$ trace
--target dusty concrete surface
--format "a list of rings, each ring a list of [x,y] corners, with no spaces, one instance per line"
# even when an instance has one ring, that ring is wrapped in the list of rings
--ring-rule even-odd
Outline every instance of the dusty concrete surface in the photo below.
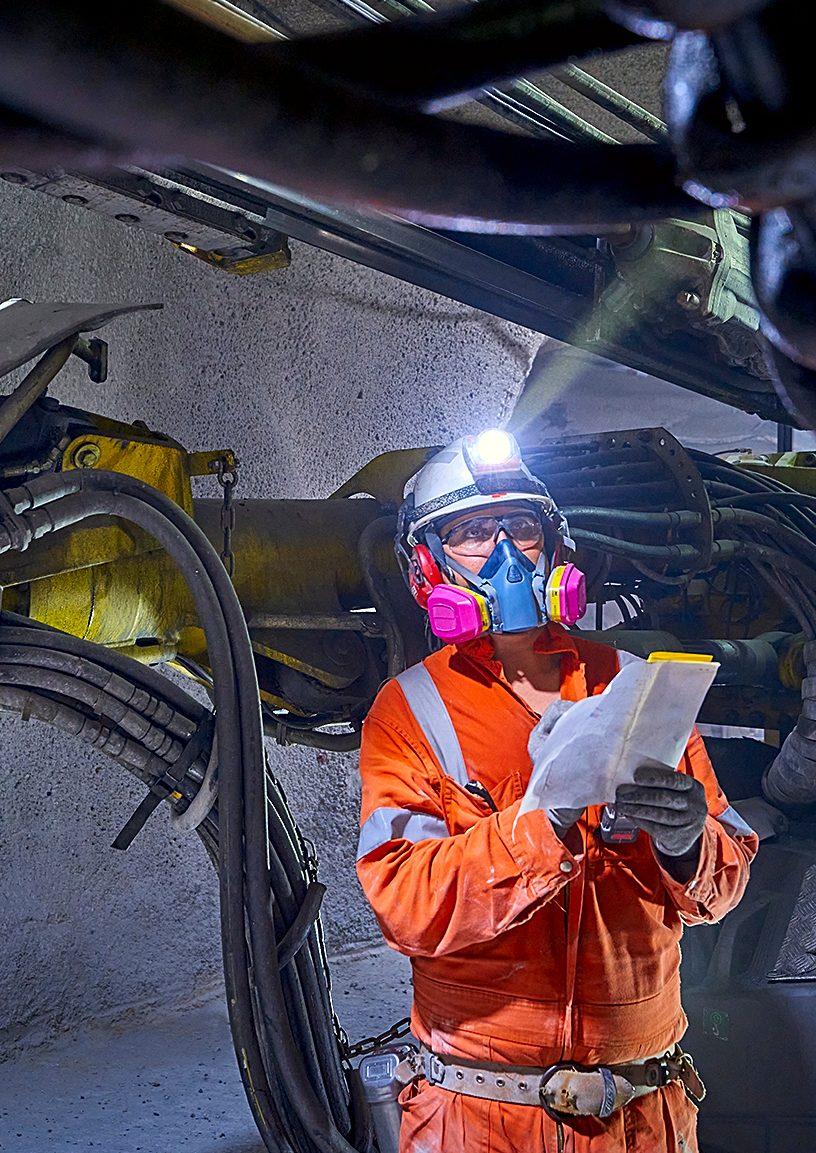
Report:
[[[79,361],[70,364],[50,392],[69,403],[127,420],[141,418],[194,449],[231,446],[242,459],[240,497],[322,497],[383,449],[444,441],[474,426],[497,422],[509,413],[542,337],[297,243],[291,269],[249,278],[228,277],[156,238],[0,181],[0,299],[165,301],[165,310],[118,320],[104,332],[111,345],[111,377],[104,386],[92,385]],[[219,980],[220,956],[216,880],[195,835],[185,838],[169,829],[166,812],[157,813],[126,855],[108,846],[143,794],[122,770],[46,728],[5,718],[0,733],[0,1053],[75,1030],[82,1021],[111,1023],[193,999]],[[379,937],[352,870],[360,804],[355,758],[273,747],[271,753],[305,833],[316,843],[329,891],[325,921],[332,948]],[[218,495],[215,482],[201,481],[200,495]]]
[[[33,1050],[0,1067],[0,1150],[4,1153],[50,1153],[68,1148],[93,1148],[96,1153],[166,1153],[177,1150],[193,1153],[264,1153],[247,1104],[232,1045],[223,995],[219,992],[184,1010],[157,1016],[136,1026],[82,1032],[75,1040]],[[384,947],[371,951],[354,953],[332,959],[334,1002],[340,1021],[352,1040],[380,1032],[407,1013],[410,1002],[410,970],[408,961]]]

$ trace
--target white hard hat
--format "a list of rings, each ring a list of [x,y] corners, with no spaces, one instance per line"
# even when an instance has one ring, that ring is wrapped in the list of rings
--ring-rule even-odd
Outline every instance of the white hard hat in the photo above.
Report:
[[[425,528],[434,522],[468,510],[499,502],[505,503],[523,501],[542,505],[542,513],[548,517],[557,516],[557,509],[545,485],[531,474],[522,460],[519,447],[512,435],[500,429],[489,429],[479,434],[461,438],[435,455],[415,476],[412,489],[400,510],[398,538],[411,547],[421,541]]]

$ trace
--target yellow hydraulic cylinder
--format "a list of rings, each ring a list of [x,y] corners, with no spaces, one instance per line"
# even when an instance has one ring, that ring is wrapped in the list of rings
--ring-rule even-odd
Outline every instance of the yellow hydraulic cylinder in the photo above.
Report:
[[[197,656],[201,655],[200,623],[182,575],[172,559],[146,535],[123,525],[81,531],[92,545],[94,532],[103,543],[113,531],[123,539],[122,556],[108,560],[104,548],[77,549],[77,532],[63,531],[43,540],[21,555],[7,554],[10,566],[2,573],[7,607],[15,606],[43,622],[99,644],[150,649],[150,655],[176,647]],[[382,512],[379,502],[370,499],[325,501],[236,500],[232,548],[235,558],[234,585],[251,629],[309,626],[312,617],[316,627],[331,628],[334,620],[349,610],[369,605],[356,543],[365,526]],[[193,506],[194,517],[219,552],[222,547],[219,500],[196,500]],[[387,572],[396,566],[386,540],[377,555],[378,567]]]

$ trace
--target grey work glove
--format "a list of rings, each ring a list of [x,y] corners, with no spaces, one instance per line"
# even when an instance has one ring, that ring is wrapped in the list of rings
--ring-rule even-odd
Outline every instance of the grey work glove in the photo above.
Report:
[[[619,785],[616,792],[615,810],[627,817],[650,836],[655,847],[667,857],[682,857],[693,849],[701,836],[708,812],[704,787],[701,782],[686,774],[656,765],[640,765],[634,772],[635,783]]]
[[[532,760],[535,765],[543,754],[545,743],[557,720],[567,712],[575,702],[566,700],[557,700],[550,704],[533,730],[528,741],[528,748]],[[547,808],[545,812],[553,825],[558,836],[562,836],[571,828],[583,813],[583,808],[574,809],[566,808],[551,809]]]

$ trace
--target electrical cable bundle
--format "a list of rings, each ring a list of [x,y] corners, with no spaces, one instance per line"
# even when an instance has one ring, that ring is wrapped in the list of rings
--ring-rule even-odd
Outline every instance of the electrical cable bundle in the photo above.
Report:
[[[795,617],[809,640],[816,637],[816,496],[801,494],[776,479],[695,450],[687,450],[698,469],[707,495],[712,534],[710,550],[682,537],[697,536],[707,514],[690,509],[655,511],[597,505],[560,505],[578,545],[596,552],[626,559],[641,576],[656,583],[671,586],[686,586],[694,577],[727,562],[747,561]],[[622,485],[618,500],[644,500],[643,484]],[[631,540],[626,533],[637,535],[641,539]],[[624,462],[623,470],[635,467]]]
[[[343,1153],[371,1148],[370,1128],[355,1073],[346,1080],[331,1005],[327,967],[318,914],[323,889],[315,880],[315,866],[290,814],[283,793],[266,768],[255,664],[243,614],[227,573],[208,539],[180,507],[145,483],[117,473],[87,470],[40,477],[0,495],[0,550],[25,549],[32,540],[97,514],[124,518],[148,531],[179,565],[195,601],[213,667],[219,801],[198,825],[198,832],[219,870],[223,954],[230,1022],[242,1079],[258,1127],[269,1153]],[[212,757],[211,714],[155,671],[114,653],[42,627],[19,627],[21,619],[5,613],[0,631],[0,707],[52,722],[112,756],[182,812],[194,801]]]
[[[809,641],[816,637],[816,498],[796,491],[778,480],[755,471],[733,465],[704,453],[691,450],[690,454],[700,471],[711,502],[715,536],[723,545],[732,541],[731,554],[735,559],[743,557],[750,561],[799,622]],[[720,549],[721,559],[726,559],[725,549]]]

